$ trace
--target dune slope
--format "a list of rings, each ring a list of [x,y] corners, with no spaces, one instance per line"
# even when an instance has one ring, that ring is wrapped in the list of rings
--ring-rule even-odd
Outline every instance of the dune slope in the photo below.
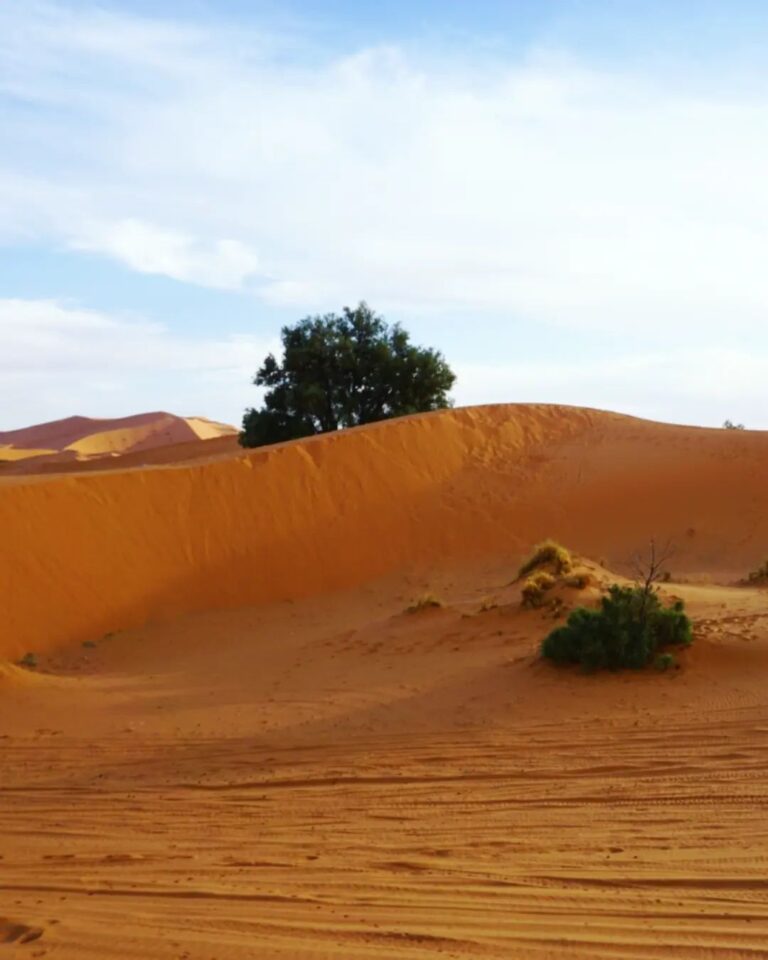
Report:
[[[96,419],[79,416],[0,433],[0,463],[6,473],[34,472],[55,466],[137,454],[157,447],[235,435],[234,427],[200,418],[185,418],[162,412],[157,412],[112,419]]]
[[[675,567],[678,572],[737,575],[757,564],[768,541],[768,491],[762,477],[768,453],[768,435],[668,426],[590,410],[543,406],[498,406],[441,412],[186,465],[47,478],[9,478],[0,484],[0,525],[8,547],[0,557],[6,628],[0,637],[0,656],[13,657],[198,610],[297,598],[344,588],[396,571],[469,562],[478,556],[504,555],[512,561],[535,540],[552,534],[584,553],[619,564],[652,536],[676,541]]]

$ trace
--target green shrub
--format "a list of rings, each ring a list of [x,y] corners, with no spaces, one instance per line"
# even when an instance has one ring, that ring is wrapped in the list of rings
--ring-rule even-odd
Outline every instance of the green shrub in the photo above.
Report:
[[[555,585],[556,580],[552,575],[545,571],[539,570],[530,576],[526,581],[522,589],[522,597],[521,601],[523,606],[529,608],[537,608],[543,605],[545,592]]]
[[[28,652],[22,659],[18,661],[18,665],[21,666],[33,669],[36,669],[38,665],[38,659],[35,653]]]
[[[663,653],[656,656],[654,662],[654,666],[659,672],[664,672],[676,665],[676,661],[674,655],[670,653]]]
[[[768,560],[766,560],[755,570],[749,573],[748,577],[748,581],[752,583],[759,583],[768,580]]]
[[[692,638],[690,621],[684,612],[682,602],[678,601],[670,607],[663,607],[656,593],[639,587],[613,585],[601,600],[600,608],[595,610],[579,607],[571,613],[566,624],[553,630],[543,641],[541,655],[560,663],[580,663],[586,670],[630,668],[637,669],[647,665],[662,645],[688,645]]]
[[[518,572],[518,578],[522,577],[542,566],[551,565],[557,575],[563,575],[569,573],[572,567],[572,559],[568,550],[553,540],[548,539],[536,546],[531,554],[524,562]]]
[[[679,600],[669,607],[660,606],[654,614],[654,627],[656,634],[658,647],[669,646],[689,646],[692,642],[692,631],[691,622],[684,612],[684,603]]]

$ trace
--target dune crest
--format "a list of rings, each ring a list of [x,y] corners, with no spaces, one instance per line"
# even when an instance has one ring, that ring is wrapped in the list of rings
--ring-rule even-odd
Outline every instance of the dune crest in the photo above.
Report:
[[[13,462],[16,472],[26,472],[38,467],[129,455],[159,447],[235,435],[236,428],[199,417],[182,418],[162,411],[112,419],[99,419],[77,416],[11,431],[0,432],[0,466],[5,461]]]
[[[544,405],[507,405],[441,411],[249,452],[243,450],[182,465],[47,478],[10,478],[0,484],[0,524],[12,548],[0,557],[0,577],[7,599],[0,655],[10,658],[197,611],[301,597],[354,586],[392,572],[468,562],[482,556],[509,556],[510,566],[534,542],[552,534],[584,554],[620,565],[632,545],[642,546],[650,536],[673,539],[678,547],[674,562],[677,572],[746,572],[761,557],[768,541],[768,495],[761,472],[768,452],[768,435],[665,425],[599,411]],[[46,603],[39,602],[41,584],[46,584]]]

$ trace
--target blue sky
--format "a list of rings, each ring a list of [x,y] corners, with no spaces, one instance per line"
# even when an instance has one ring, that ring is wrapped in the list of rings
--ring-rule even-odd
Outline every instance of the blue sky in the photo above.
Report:
[[[243,408],[259,399],[249,379],[267,350],[277,350],[280,325],[364,299],[391,320],[403,322],[417,340],[440,347],[459,374],[456,402],[541,401],[604,407],[670,421],[718,425],[727,417],[768,429],[764,398],[768,374],[768,177],[768,6],[762,2],[559,0],[393,3],[99,0],[5,0],[0,6],[0,430],[76,413],[109,417],[156,408],[238,422]]]

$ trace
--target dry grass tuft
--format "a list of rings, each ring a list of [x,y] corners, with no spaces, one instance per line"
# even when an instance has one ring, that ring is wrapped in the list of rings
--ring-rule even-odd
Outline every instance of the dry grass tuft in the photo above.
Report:
[[[550,589],[555,585],[556,581],[555,577],[543,570],[539,570],[531,575],[526,581],[522,590],[522,606],[529,608],[537,608],[543,605],[546,591]]]
[[[407,613],[416,613],[424,610],[443,607],[443,601],[432,593],[425,593],[411,604],[407,609]]]
[[[551,565],[556,575],[561,576],[570,572],[573,565],[571,554],[565,547],[553,540],[547,539],[536,546],[531,554],[520,567],[517,577],[523,577],[540,567]]]

